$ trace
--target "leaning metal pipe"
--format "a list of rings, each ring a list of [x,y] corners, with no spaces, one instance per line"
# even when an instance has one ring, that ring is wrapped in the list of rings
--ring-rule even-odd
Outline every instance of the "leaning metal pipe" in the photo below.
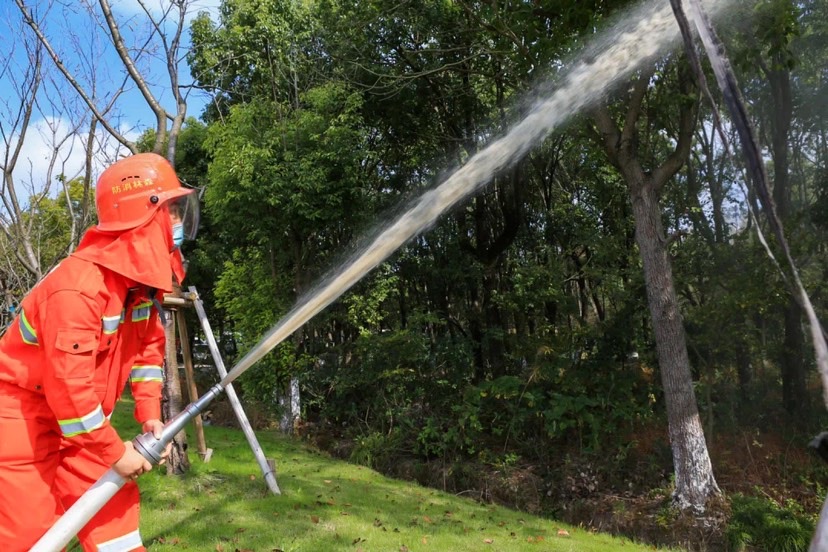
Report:
[[[232,384],[225,384],[225,390],[226,394],[244,434],[251,448],[263,474],[266,483],[271,492],[276,495],[282,494],[277,483],[273,467],[269,464],[250,424]],[[193,298],[193,304],[205,335],[209,349],[220,377],[225,379],[227,372],[205,312],[203,304],[194,286],[190,286],[189,290]]]
[[[48,531],[34,545],[29,552],[59,552],[116,493],[127,481],[111,468],[77,500]],[[152,433],[141,434],[133,440],[133,445],[153,466],[157,466],[168,443],[191,422],[194,417],[202,412],[210,402],[224,391],[222,384],[217,384],[196,401],[190,404],[168,423],[164,428],[160,439],[156,439]]]

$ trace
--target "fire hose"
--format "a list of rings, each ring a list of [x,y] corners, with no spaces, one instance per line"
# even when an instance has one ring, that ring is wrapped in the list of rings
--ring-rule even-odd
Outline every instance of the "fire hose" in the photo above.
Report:
[[[152,432],[145,433],[136,437],[132,442],[136,450],[155,467],[160,463],[164,450],[177,434],[181,431],[215,399],[223,393],[231,382],[271,350],[306,319],[297,320],[301,314],[308,318],[313,314],[300,310],[277,326],[239,361],[227,375],[199,398],[187,406],[164,426],[161,437],[156,439]],[[93,484],[31,548],[29,552],[59,552],[118,491],[127,481],[110,468],[100,479]]]
[[[31,549],[31,552],[54,552],[63,548],[92,517],[111,499],[127,481],[111,468],[80,497]],[[142,454],[153,466],[157,466],[168,443],[191,422],[194,417],[202,412],[211,401],[223,393],[225,385],[218,383],[197,400],[189,405],[165,425],[160,438],[156,439],[150,431],[138,436],[132,441],[136,450]]]

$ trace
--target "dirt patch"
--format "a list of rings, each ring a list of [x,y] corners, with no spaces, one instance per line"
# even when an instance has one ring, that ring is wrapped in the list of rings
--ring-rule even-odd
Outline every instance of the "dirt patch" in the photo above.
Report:
[[[695,552],[727,550],[724,532],[730,512],[729,502],[723,498],[714,499],[709,503],[704,515],[694,515],[680,512],[671,506],[671,499],[666,496],[633,496],[603,495],[588,499],[578,500],[561,509],[558,518],[568,523],[601,532],[622,536],[650,545],[676,547]]]

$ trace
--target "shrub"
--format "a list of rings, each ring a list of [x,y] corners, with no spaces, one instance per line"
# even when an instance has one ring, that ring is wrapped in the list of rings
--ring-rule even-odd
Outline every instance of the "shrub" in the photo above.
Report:
[[[732,497],[732,516],[726,531],[727,539],[734,550],[740,551],[797,552],[807,550],[815,525],[813,518],[805,514],[800,506],[792,501],[782,507],[770,499],[758,497],[751,497],[737,494]]]

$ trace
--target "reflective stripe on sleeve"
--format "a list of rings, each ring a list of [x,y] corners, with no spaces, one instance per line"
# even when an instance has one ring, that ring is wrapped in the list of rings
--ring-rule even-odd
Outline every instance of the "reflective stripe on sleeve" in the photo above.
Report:
[[[105,542],[98,544],[97,547],[98,552],[127,552],[143,546],[141,537],[139,531],[135,530],[127,534]]]
[[[63,420],[58,420],[61,431],[64,437],[72,437],[81,434],[90,432],[102,426],[106,419],[102,408],[99,404],[93,411],[83,417]]]
[[[31,325],[26,318],[24,310],[21,308],[19,320],[19,327],[22,338],[25,343],[32,345],[38,345],[37,332]]]
[[[102,317],[102,325],[103,333],[108,335],[113,334],[118,330],[119,325],[121,321],[121,315],[120,315]]]
[[[149,319],[152,303],[151,301],[147,301],[136,305],[133,308],[131,320],[135,322]]]
[[[138,382],[152,381],[163,382],[163,371],[160,366],[150,365],[138,365],[131,368],[130,377],[130,381],[134,383]]]

